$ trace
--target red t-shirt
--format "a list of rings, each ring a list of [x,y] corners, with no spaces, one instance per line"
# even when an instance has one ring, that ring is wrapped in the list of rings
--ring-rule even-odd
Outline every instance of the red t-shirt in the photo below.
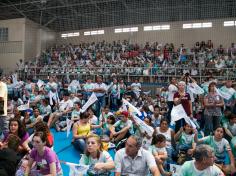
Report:
[[[191,102],[190,101],[191,99],[189,94],[187,93],[186,92],[184,97],[182,97],[181,102],[182,105],[187,115],[190,116],[191,112],[190,108],[190,104]],[[174,95],[174,99],[177,98],[181,97],[180,96],[179,92],[176,92]]]

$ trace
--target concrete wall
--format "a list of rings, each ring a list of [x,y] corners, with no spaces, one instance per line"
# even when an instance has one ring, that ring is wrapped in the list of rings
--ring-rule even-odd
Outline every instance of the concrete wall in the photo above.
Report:
[[[0,67],[4,69],[7,72],[12,71],[17,68],[16,67],[16,63],[21,59],[25,60],[29,60],[36,57],[37,56],[39,56],[42,50],[45,50],[45,48],[51,45],[55,42],[56,33],[55,32],[43,27],[27,19],[21,18],[17,19],[5,20],[0,21],[0,27],[4,27],[8,28],[9,33],[8,34],[8,41],[0,42],[0,60],[1,62]]]
[[[25,43],[24,48],[25,46],[25,51],[24,58],[27,60],[29,60],[36,57],[36,56],[40,56],[41,51],[45,50],[48,46],[52,45],[55,41],[56,33],[46,28],[42,27],[40,27],[40,25],[31,21],[27,19],[26,18],[25,25]]]
[[[25,32],[24,23],[25,19],[21,18],[22,19],[18,19],[4,20],[0,21],[0,27],[8,28],[8,41],[6,42],[0,42],[1,51],[0,54],[0,59],[1,65],[0,63],[1,68],[3,68],[8,71],[11,70],[16,67],[16,62],[20,59],[24,58],[24,36]]]
[[[212,40],[215,46],[219,46],[221,44],[226,47],[230,46],[231,42],[236,42],[236,27],[224,27],[222,22],[232,20],[230,19],[219,19],[215,20],[207,20],[191,21],[187,21],[164,23],[157,23],[141,25],[124,26],[116,27],[102,28],[106,31],[104,35],[84,36],[83,32],[89,30],[83,30],[79,31],[81,36],[75,37],[61,38],[60,35],[61,33],[58,33],[57,38],[57,43],[68,43],[77,44],[83,42],[96,42],[104,40],[110,42],[120,40],[125,40],[123,39],[129,40],[133,43],[143,43],[143,44],[147,41],[152,42],[156,42],[165,44],[166,43],[174,43],[176,47],[183,43],[189,47],[193,46],[196,41],[201,41]],[[182,26],[185,23],[194,23],[196,22],[212,22],[212,28],[190,29],[183,29]],[[170,30],[164,31],[143,31],[143,26],[156,25],[162,25],[164,24],[170,24]],[[114,33],[114,28],[123,28],[126,27],[139,27],[139,31],[131,33]],[[76,32],[78,31],[68,31],[63,33]],[[93,30],[98,30],[96,29],[90,29]],[[235,21],[236,19],[232,19]]]

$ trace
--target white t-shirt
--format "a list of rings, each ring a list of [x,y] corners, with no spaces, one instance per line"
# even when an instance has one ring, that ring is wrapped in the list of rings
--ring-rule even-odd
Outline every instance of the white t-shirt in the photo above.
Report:
[[[60,101],[59,106],[59,111],[62,112],[65,110],[68,110],[69,108],[73,108],[73,103],[70,99],[66,101],[63,101],[65,100]]]
[[[156,127],[157,134],[163,134],[166,138],[166,146],[167,148],[171,148],[172,147],[171,144],[171,128],[167,128],[169,129],[164,133],[160,131],[160,127]]]
[[[171,84],[170,84],[168,88],[168,96],[167,101],[173,101],[174,94],[178,91],[178,89],[175,85]]]

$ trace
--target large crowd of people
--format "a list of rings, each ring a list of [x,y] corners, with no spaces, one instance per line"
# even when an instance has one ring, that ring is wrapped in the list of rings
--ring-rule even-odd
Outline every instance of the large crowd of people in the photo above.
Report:
[[[5,162],[12,164],[0,164],[0,173],[6,175],[16,171],[18,175],[42,174],[63,175],[59,159],[53,150],[54,140],[50,129],[54,128],[58,131],[72,130],[72,142],[74,149],[83,154],[80,160],[80,164],[89,165],[87,175],[108,175],[114,171],[116,176],[129,175],[143,176],[148,174],[159,175],[173,175],[178,174],[169,169],[171,164],[182,165],[180,175],[189,176],[234,174],[236,170],[235,164],[236,148],[236,85],[232,80],[226,80],[223,85],[218,83],[217,79],[211,76],[203,83],[198,82],[192,78],[192,72],[181,73],[181,78],[177,79],[173,76],[167,87],[161,88],[154,97],[142,90],[142,84],[138,78],[128,85],[116,73],[109,82],[104,82],[103,76],[97,76],[94,83],[90,76],[83,82],[79,80],[68,80],[64,82],[55,76],[51,76],[46,80],[34,80],[29,76],[25,81],[20,77],[20,72],[9,77],[2,76],[0,83],[0,132],[1,136],[0,153],[6,153],[5,157],[0,157],[0,163]],[[37,64],[44,67],[53,64],[55,60],[59,60],[57,67],[70,68],[85,64],[90,71],[95,66],[111,65],[115,66],[119,65],[138,66],[168,64],[175,62],[186,65],[195,63],[197,67],[206,66],[211,62],[216,62],[224,63],[224,67],[235,67],[235,51],[234,44],[227,50],[221,47],[215,50],[210,40],[206,43],[197,43],[193,49],[189,50],[183,46],[176,50],[172,44],[161,45],[148,43],[143,47],[136,45],[131,45],[125,41],[111,44],[102,43],[83,44],[76,46],[57,47],[44,53],[43,60],[38,60]],[[116,151],[114,160],[107,150],[114,147]],[[183,107],[184,113],[174,114],[177,107]],[[203,63],[201,63],[200,55],[204,55]],[[24,63],[18,67],[26,69]],[[12,157],[17,158],[13,162]],[[233,62],[229,62],[230,58]]]
[[[157,42],[141,44],[133,44],[125,40],[126,41],[115,41],[112,43],[103,42],[93,43],[83,43],[76,45],[62,45],[52,47],[43,52],[41,56],[31,61],[24,62],[21,60],[18,64],[18,68],[24,78],[28,75],[42,75],[67,73],[75,73],[95,75],[101,74],[107,77],[114,75],[124,76],[131,75],[156,76],[156,77],[168,75],[179,75],[188,72],[193,76],[202,76],[210,74],[221,76],[227,75],[231,77],[235,75],[236,60],[236,47],[233,42],[230,46],[224,48],[222,45],[213,47],[213,44],[211,40],[199,42],[196,42],[193,47],[182,44],[180,46],[176,46],[172,43],[161,44]]]

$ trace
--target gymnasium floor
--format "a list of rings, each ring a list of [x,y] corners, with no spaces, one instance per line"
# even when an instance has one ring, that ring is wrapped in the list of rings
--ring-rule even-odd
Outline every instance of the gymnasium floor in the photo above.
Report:
[[[72,132],[67,139],[66,132],[57,132],[53,129],[51,129],[52,134],[53,132],[54,138],[54,150],[56,153],[60,161],[64,161],[74,163],[79,163],[80,157],[80,153],[74,149],[74,148],[71,143],[72,136]],[[63,170],[64,176],[69,176],[69,167],[65,164],[61,163],[62,168]],[[109,152],[114,159],[114,152],[115,151],[111,150]]]

